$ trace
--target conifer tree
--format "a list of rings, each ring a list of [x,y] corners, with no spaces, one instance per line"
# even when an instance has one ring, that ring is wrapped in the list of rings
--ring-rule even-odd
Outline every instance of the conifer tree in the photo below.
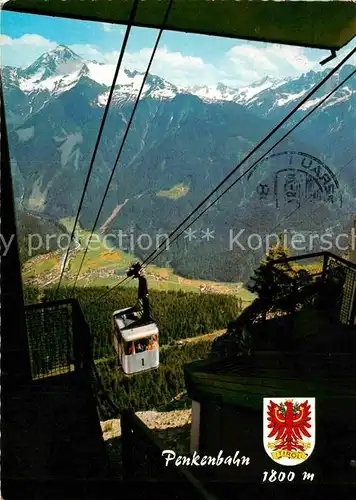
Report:
[[[273,266],[273,261],[280,259],[287,259],[290,255],[289,249],[284,247],[280,235],[279,241],[275,246],[271,248],[265,258],[261,262],[260,266],[255,270],[254,274],[251,278],[253,284],[248,286],[249,291],[257,294],[261,302],[263,310],[263,320],[266,320],[267,311],[272,307],[276,309],[283,298],[290,290],[294,274],[293,268],[289,262],[282,262]]]

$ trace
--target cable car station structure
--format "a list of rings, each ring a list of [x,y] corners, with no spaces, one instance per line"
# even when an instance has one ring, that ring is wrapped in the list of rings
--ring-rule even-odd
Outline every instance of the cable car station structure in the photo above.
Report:
[[[211,488],[207,479],[183,468],[165,468],[159,445],[150,431],[129,410],[121,415],[124,483],[112,488],[112,473],[103,440],[97,409],[101,388],[94,365],[90,330],[77,300],[69,299],[24,306],[20,266],[16,235],[15,213],[3,96],[1,88],[1,233],[5,241],[15,236],[7,254],[1,258],[1,300],[2,326],[1,330],[2,422],[2,493],[3,499],[107,499],[127,495],[139,498],[225,498],[217,487]],[[137,26],[225,37],[324,49],[330,51],[330,59],[337,57],[338,51],[352,40],[356,33],[356,8],[353,2],[293,2],[213,0],[133,0],[121,1],[102,0],[95,2],[87,0],[9,0],[2,9],[8,11],[127,25],[127,36],[131,27]],[[262,428],[262,419],[257,406],[258,398],[279,393],[281,385],[276,382],[276,370],[257,353],[253,362],[232,360],[216,365],[205,363],[188,366],[186,370],[187,390],[193,401],[192,449],[212,451],[242,436],[249,425]],[[333,383],[322,388],[321,407],[325,414],[337,402],[343,415],[348,412],[349,418],[336,425],[351,426],[351,421],[356,422],[354,352],[331,357],[328,374]],[[342,305],[335,327],[335,335],[340,332],[339,327],[355,336],[355,301],[356,265],[325,253],[322,280],[326,277],[331,268],[340,267],[344,270]],[[41,348],[45,338],[55,350],[60,363],[52,368],[54,377],[45,377],[48,370]],[[270,370],[269,376],[277,384],[262,394],[257,384],[265,370]],[[326,445],[322,452],[318,452],[316,463],[323,479],[329,470],[321,456],[329,451]],[[326,444],[336,420],[330,417],[322,427]],[[251,454],[258,440],[251,431],[246,431],[244,442],[251,438]],[[348,444],[344,441],[332,451],[339,458]],[[267,492],[256,485],[255,498],[266,498]],[[235,497],[250,497],[235,485]],[[250,482],[256,484],[256,469],[251,467]],[[355,443],[356,429],[351,429],[349,443]],[[288,363],[284,363],[278,376],[285,377]],[[294,387],[284,384],[282,393],[292,391]],[[139,483],[142,478],[151,478],[151,483]],[[270,353],[270,358],[280,359],[279,353]],[[300,388],[309,387],[307,376]],[[226,472],[219,480],[232,479]],[[315,357],[310,366],[318,365]],[[158,487],[162,482],[164,494]],[[121,333],[129,325],[121,326]],[[288,376],[296,376],[292,369]],[[148,485],[155,484],[154,492]],[[238,380],[244,379],[244,388]],[[233,420],[237,410],[239,418]],[[94,162],[93,158],[87,182]]]

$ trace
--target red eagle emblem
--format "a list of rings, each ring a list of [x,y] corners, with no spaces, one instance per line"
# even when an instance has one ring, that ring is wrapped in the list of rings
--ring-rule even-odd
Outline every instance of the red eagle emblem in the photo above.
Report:
[[[274,450],[305,451],[305,445],[303,442],[303,437],[312,438],[308,431],[311,427],[310,421],[311,415],[310,405],[307,401],[300,403],[287,400],[285,403],[277,404],[272,401],[269,402],[267,414],[269,423],[268,427],[271,431],[267,438],[275,437],[275,443]]]

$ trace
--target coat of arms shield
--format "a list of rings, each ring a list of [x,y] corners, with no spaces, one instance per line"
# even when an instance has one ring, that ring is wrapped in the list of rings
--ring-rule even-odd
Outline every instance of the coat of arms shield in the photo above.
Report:
[[[263,403],[263,438],[265,451],[272,460],[281,465],[288,466],[294,466],[300,464],[309,458],[313,451],[315,446],[315,398],[294,398],[264,398]]]

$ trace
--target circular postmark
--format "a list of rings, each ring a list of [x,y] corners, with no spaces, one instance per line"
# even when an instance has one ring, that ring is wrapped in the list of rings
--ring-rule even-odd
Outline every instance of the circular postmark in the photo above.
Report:
[[[275,205],[276,209],[297,209],[309,203],[323,202],[329,205],[342,206],[342,198],[337,178],[330,168],[323,162],[317,158],[307,153],[291,151],[286,151],[273,154],[262,160],[252,169],[247,178],[251,182],[255,184],[255,196],[259,202],[264,202]]]

